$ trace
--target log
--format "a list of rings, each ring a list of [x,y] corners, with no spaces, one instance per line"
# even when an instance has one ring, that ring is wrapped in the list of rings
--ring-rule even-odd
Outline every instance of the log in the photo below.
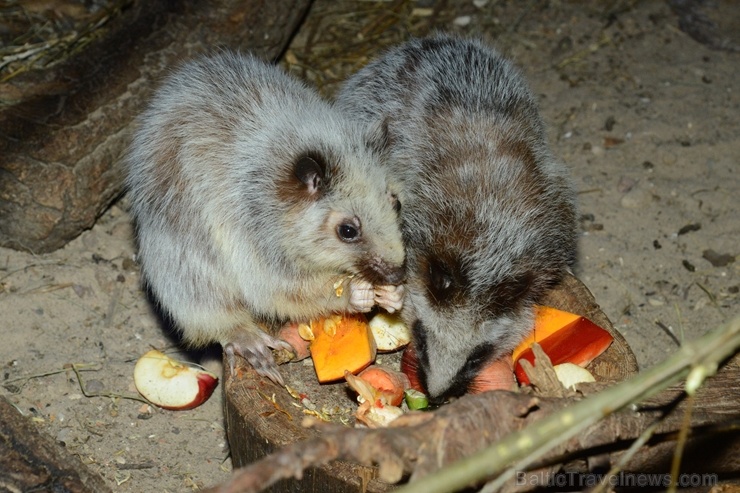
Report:
[[[248,493],[262,491],[274,478],[295,474],[302,468],[319,465],[338,457],[365,463],[378,463],[382,477],[396,482],[406,470],[422,476],[460,459],[577,401],[578,397],[534,399],[530,396],[502,391],[496,391],[463,398],[431,415],[402,417],[390,428],[372,430],[348,428],[334,425],[314,425],[323,432],[309,441],[298,442],[258,462],[236,471],[231,481],[208,490],[209,493]],[[626,409],[612,415],[552,451],[549,459],[534,471],[524,472],[516,479],[521,484],[508,484],[508,490],[529,491],[549,484],[570,487],[572,491],[585,489],[592,477],[577,468],[574,459],[602,458],[605,464],[616,463],[630,443],[658,418],[663,418],[668,408],[673,411],[663,419],[652,438],[616,477],[623,485],[632,479],[649,475],[663,482],[676,446],[676,434],[683,424],[686,405],[682,386],[676,386],[643,403],[638,410]],[[709,481],[707,486],[740,480],[740,370],[737,359],[698,391],[690,423],[692,433],[684,454],[683,470]],[[560,471],[547,466],[551,463],[561,461],[565,456],[571,461],[571,466]],[[306,485],[304,490],[291,489],[290,491],[322,491]]]
[[[72,455],[50,437],[40,432],[30,419],[23,416],[5,396],[0,396],[0,476],[0,491],[56,492],[61,491],[72,493],[107,493],[111,491],[101,477],[89,471],[85,465],[76,457]]]
[[[301,425],[303,414],[286,390],[259,376],[247,366],[240,366],[236,378],[231,377],[226,365],[224,388],[227,429],[234,468],[242,467],[275,452],[281,448],[308,440],[321,440],[322,428],[306,428]],[[624,380],[637,372],[637,363],[625,340],[615,329],[600,309],[588,289],[575,277],[569,276],[549,294],[543,304],[582,315],[608,330],[615,338],[611,346],[588,367],[598,380],[609,382]],[[378,478],[378,469],[353,460],[342,460],[307,469],[301,481],[293,478],[283,479],[268,491],[322,492],[327,491],[356,491],[383,492],[391,490],[391,486]],[[412,450],[436,447],[436,435],[409,435],[407,441],[400,437]],[[490,438],[490,433],[478,433],[480,428],[463,429],[456,425],[447,429],[448,434],[457,429],[462,434],[457,438],[463,443],[474,443],[479,436]],[[314,451],[301,450],[301,454],[307,454],[305,460],[325,450],[319,448]],[[357,450],[360,445],[354,442],[346,448]],[[292,370],[289,365],[280,369],[286,373]],[[358,435],[358,443],[363,440],[364,435]],[[336,445],[330,439],[328,446]],[[437,414],[446,408],[428,415]]]
[[[310,0],[219,0],[211,2],[147,1],[123,2],[126,8],[111,14],[110,27],[104,35],[93,39],[83,50],[61,63],[48,69],[27,72],[0,83],[0,240],[0,246],[42,253],[59,248],[91,226],[112,201],[121,195],[123,187],[121,161],[128,144],[135,116],[142,110],[152,90],[173,65],[198,53],[224,47],[250,51],[266,59],[274,60],[281,54],[310,4]]]

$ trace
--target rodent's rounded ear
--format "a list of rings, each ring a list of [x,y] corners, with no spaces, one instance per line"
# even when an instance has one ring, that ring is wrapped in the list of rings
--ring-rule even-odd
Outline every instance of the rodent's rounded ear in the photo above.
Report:
[[[296,162],[294,166],[294,176],[306,185],[309,194],[315,194],[320,188],[325,176],[325,169],[319,162],[319,161],[310,156],[301,156]]]
[[[401,209],[401,203],[396,194],[388,190],[387,195],[389,200],[392,206],[397,214],[400,213]]]

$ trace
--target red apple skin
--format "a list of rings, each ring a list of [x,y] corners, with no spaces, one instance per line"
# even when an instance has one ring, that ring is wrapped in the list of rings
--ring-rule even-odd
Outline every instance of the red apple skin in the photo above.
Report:
[[[608,348],[613,339],[609,332],[585,318],[581,318],[578,322],[567,326],[539,342],[540,346],[550,359],[554,366],[564,363],[572,363],[582,367],[585,367]],[[530,382],[520,363],[521,359],[525,359],[534,365],[535,360],[533,350],[529,348],[520,354],[515,364],[514,372],[519,383],[527,386]]]
[[[134,382],[140,394],[157,407],[170,410],[187,410],[195,408],[205,402],[212,394],[218,383],[218,378],[213,374],[205,370],[179,362],[156,350],[152,350],[139,358],[134,369]]]
[[[409,380],[409,387],[422,393],[426,394],[426,390],[422,386],[418,376],[418,360],[415,351],[413,342],[407,346],[402,355],[401,364],[401,372],[405,373]]]

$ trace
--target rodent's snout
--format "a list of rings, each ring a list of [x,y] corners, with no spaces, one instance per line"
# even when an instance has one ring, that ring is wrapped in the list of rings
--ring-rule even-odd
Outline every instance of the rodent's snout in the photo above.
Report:
[[[364,269],[362,269],[362,276],[374,285],[400,285],[405,281],[406,273],[405,262],[400,265],[394,265],[377,256],[370,259]]]
[[[388,285],[399,285],[404,282],[406,275],[405,265],[397,266],[393,266],[385,262],[381,261],[378,266],[377,272],[383,277],[383,284]]]

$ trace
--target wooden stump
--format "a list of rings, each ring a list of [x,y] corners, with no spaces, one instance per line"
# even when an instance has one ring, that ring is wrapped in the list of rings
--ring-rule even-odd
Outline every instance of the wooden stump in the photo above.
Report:
[[[42,253],[57,249],[92,225],[97,218],[122,191],[121,159],[127,147],[135,116],[143,109],[152,90],[173,65],[198,53],[226,47],[251,52],[266,59],[276,59],[282,52],[310,4],[310,0],[220,0],[208,2],[144,1],[119,2],[119,10],[110,13],[101,35],[92,36],[85,48],[49,69],[27,71],[5,81],[0,73],[0,246]]]
[[[315,435],[318,431],[301,427],[302,409],[295,406],[295,400],[286,390],[259,376],[248,366],[238,366],[237,378],[232,378],[226,365],[224,381],[227,429],[234,468],[240,467],[255,461],[285,445],[304,440]],[[602,355],[588,366],[595,378],[602,381],[623,380],[637,372],[637,362],[623,337],[613,327],[611,323],[598,306],[589,290],[575,277],[570,276],[548,295],[543,304],[585,316],[614,335],[614,342]],[[356,463],[336,461],[324,467],[306,470],[303,480],[284,480],[269,491],[322,492],[335,492],[358,491],[381,492],[390,491],[391,486],[375,478],[376,470]],[[290,367],[298,364],[290,364],[281,368],[285,376],[296,369]]]

